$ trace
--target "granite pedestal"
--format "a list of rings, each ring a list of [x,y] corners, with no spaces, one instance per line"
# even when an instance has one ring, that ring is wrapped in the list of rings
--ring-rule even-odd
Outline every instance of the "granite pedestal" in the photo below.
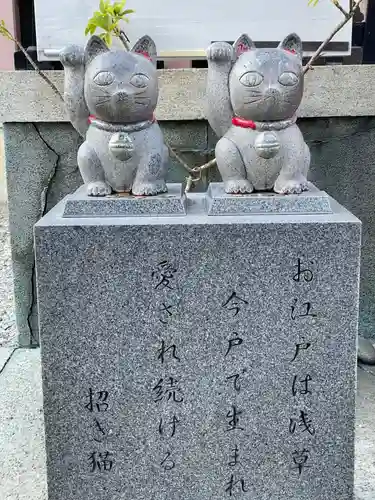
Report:
[[[205,195],[189,195],[187,215],[168,217],[120,217],[64,218],[66,201],[61,202],[36,224],[35,235],[49,493],[49,500],[219,500],[232,497],[259,500],[353,500],[356,355],[360,245],[360,221],[330,198],[331,213],[208,216]]]

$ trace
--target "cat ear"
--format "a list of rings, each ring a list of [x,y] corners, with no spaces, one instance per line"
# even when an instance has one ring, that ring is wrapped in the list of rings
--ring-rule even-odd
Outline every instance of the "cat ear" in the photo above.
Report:
[[[157,52],[155,43],[150,36],[146,35],[137,41],[133,48],[132,47],[132,52],[145,56],[147,58],[156,66],[157,60]]]
[[[303,50],[302,41],[299,36],[295,33],[291,33],[293,34],[290,34],[280,43],[278,48],[291,52],[295,53],[297,55],[302,59],[303,55]]]
[[[92,61],[95,57],[101,53],[104,53],[109,51],[110,50],[103,40],[98,36],[94,35],[89,39],[89,40],[86,46],[85,51],[85,60],[86,64]]]
[[[236,41],[233,45],[234,50],[237,58],[243,53],[252,50],[256,49],[256,47],[254,43],[251,39],[247,34],[242,34]]]

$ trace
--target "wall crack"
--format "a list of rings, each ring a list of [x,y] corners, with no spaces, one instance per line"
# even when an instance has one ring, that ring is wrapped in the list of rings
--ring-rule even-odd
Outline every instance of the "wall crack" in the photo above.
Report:
[[[61,158],[61,155],[48,143],[41,133],[38,127],[35,123],[31,123],[32,126],[45,147],[55,155],[56,159],[46,182],[46,184],[42,191],[41,196],[40,211],[39,218],[43,217],[46,214],[48,205],[48,200],[51,187],[56,176]],[[32,291],[29,303],[27,318],[27,322],[30,334],[30,344],[35,347],[39,345],[39,341],[33,330],[31,319],[33,314],[34,305],[36,302],[36,291],[35,268],[35,250],[34,248],[33,264],[31,272],[31,283]]]

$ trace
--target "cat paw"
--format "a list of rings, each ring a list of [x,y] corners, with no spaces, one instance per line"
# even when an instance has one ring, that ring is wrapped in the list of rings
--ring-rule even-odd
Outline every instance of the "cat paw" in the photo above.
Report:
[[[209,61],[222,62],[226,62],[234,60],[234,51],[233,47],[229,44],[225,42],[215,42],[209,46],[206,52],[207,58]]]
[[[274,191],[279,194],[299,194],[304,191],[308,191],[308,183],[306,179],[302,177],[298,179],[281,180],[277,180],[274,187]]]
[[[61,50],[59,54],[59,58],[63,66],[70,67],[74,67],[79,66],[84,64],[84,51],[81,46],[73,45],[69,45]]]
[[[150,196],[159,194],[167,192],[167,187],[165,182],[160,182],[156,183],[152,183],[138,184],[133,186],[132,189],[132,194],[135,196]]]
[[[105,196],[111,194],[112,190],[111,188],[106,182],[102,181],[94,181],[96,182],[92,182],[87,185],[87,195],[90,196]]]
[[[224,183],[225,192],[228,194],[248,194],[252,193],[254,188],[253,187],[249,181],[245,180],[231,180]]]

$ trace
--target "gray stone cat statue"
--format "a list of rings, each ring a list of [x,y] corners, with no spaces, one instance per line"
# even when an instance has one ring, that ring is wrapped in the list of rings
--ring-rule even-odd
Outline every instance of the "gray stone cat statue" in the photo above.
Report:
[[[235,194],[250,193],[254,190],[273,190],[282,194],[300,193],[308,189],[306,178],[310,163],[310,152],[296,123],[296,112],[302,99],[304,83],[302,61],[302,42],[296,34],[291,34],[275,49],[257,49],[251,39],[246,35],[242,35],[233,46],[225,42],[214,42],[208,49],[207,115],[209,123],[219,138],[216,148],[216,157],[219,170],[223,179],[226,192]]]
[[[60,58],[65,70],[65,81],[64,96],[67,112],[74,127],[85,139],[78,152],[78,165],[84,182],[87,187],[87,194],[93,196],[104,196],[113,192],[130,192],[135,195],[154,195],[167,191],[165,180],[168,158],[168,152],[159,126],[155,120],[154,113],[158,98],[158,86],[156,66],[156,46],[149,36],[142,37],[130,52],[123,50],[110,50],[100,37],[92,36],[85,49],[78,46],[70,46],[62,50]]]

